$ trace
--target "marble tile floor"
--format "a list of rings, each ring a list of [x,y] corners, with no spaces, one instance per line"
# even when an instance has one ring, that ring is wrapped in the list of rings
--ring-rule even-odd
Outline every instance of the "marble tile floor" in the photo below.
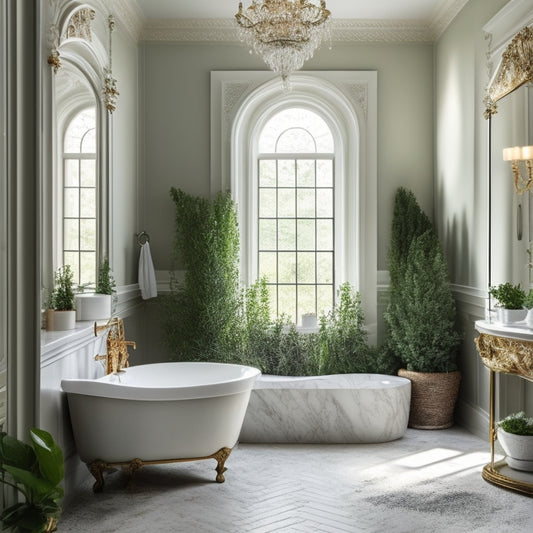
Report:
[[[122,470],[107,475],[104,493],[94,495],[91,489],[92,478],[78,488],[69,507],[64,509],[58,532],[95,533],[185,533],[350,532],[389,533],[444,532],[517,533],[533,531],[533,499],[489,484],[481,478],[481,469],[489,460],[488,443],[457,427],[439,431],[408,430],[405,437],[394,442],[370,445],[285,445],[239,444],[227,461],[226,483],[215,483],[215,461],[148,466],[136,473],[134,489],[126,490],[127,476]]]

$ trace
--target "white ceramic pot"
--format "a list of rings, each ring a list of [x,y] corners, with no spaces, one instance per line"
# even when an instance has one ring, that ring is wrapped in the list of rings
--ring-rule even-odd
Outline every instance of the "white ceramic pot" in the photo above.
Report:
[[[76,311],[72,310],[66,311],[60,311],[48,309],[47,312],[47,330],[52,331],[60,331],[74,329],[76,324]]]
[[[315,328],[317,325],[317,319],[316,314],[312,313],[302,314],[302,327],[307,328]]]
[[[517,470],[533,472],[533,436],[518,435],[509,433],[498,427],[497,434],[497,438],[507,456],[507,464],[512,468]]]
[[[498,321],[502,324],[510,324],[522,321],[526,319],[527,311],[526,309],[510,309],[498,308]]]
[[[76,319],[79,321],[83,321],[102,320],[111,318],[112,310],[112,295],[89,293],[83,293],[75,296],[76,304]]]

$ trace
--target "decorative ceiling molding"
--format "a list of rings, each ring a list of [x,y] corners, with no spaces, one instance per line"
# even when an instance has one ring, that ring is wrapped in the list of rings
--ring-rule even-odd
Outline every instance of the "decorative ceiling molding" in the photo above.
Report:
[[[142,31],[145,21],[143,14],[137,3],[129,0],[113,0],[113,6],[112,10],[114,14],[133,41],[137,42],[141,40]]]
[[[430,19],[425,21],[404,19],[376,20],[339,19],[331,18],[331,42],[433,42],[439,38],[456,16],[469,0],[442,0]],[[240,42],[237,26],[233,19],[146,19],[137,4],[128,0],[113,0],[113,11],[131,37],[136,41],[155,42]]]
[[[414,20],[370,20],[332,19],[330,28],[332,42],[433,42],[431,27],[426,23]],[[171,19],[167,20],[146,20],[141,35],[141,41],[156,42],[166,41],[175,42],[239,42],[238,29],[233,19]]]
[[[365,20],[343,19],[335,19],[331,21],[331,37],[333,42],[432,42],[432,38],[429,25],[423,22],[415,20]]]
[[[437,40],[442,35],[446,29],[467,3],[470,0],[443,0],[437,7],[432,17],[432,21],[430,25],[431,33],[433,37],[433,40]]]

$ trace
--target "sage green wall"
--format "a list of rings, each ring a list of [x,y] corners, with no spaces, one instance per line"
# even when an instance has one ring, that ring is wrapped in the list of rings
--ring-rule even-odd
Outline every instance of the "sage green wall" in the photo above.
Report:
[[[151,249],[156,270],[167,271],[170,267],[174,211],[169,195],[170,186],[182,188],[187,192],[207,196],[209,192],[210,160],[210,70],[265,70],[264,63],[240,44],[220,44],[143,43],[141,47],[142,105],[142,136],[140,146],[144,147],[141,190],[145,229],[151,234]],[[330,51],[325,45],[305,67],[310,70],[378,70],[378,270],[385,270],[394,192],[398,186],[407,186],[415,192],[423,208],[432,216],[433,208],[433,44],[398,44],[334,44]]]
[[[435,49],[435,114],[436,118],[435,139],[435,199],[436,219],[448,256],[452,282],[467,286],[486,287],[487,197],[487,122],[483,116],[484,108],[483,99],[488,77],[486,54],[489,47],[482,28],[509,0],[470,0],[437,42]]]
[[[113,33],[113,73],[117,81],[117,88],[120,94],[117,101],[117,108],[113,114],[112,151],[113,156],[111,177],[110,220],[111,228],[110,261],[117,284],[119,286],[137,283],[138,277],[137,271],[138,249],[135,233],[141,231],[138,212],[138,123],[139,83],[138,46],[120,27]]]

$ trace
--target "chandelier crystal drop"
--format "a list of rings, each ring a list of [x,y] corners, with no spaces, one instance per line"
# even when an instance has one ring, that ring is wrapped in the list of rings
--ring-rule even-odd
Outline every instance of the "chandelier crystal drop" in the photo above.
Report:
[[[270,68],[281,75],[284,84],[288,84],[288,78],[291,73],[301,68],[306,60],[310,59],[324,38],[329,36],[329,23],[330,11],[326,9],[325,0],[321,0],[319,6],[308,0],[253,0],[251,4],[247,9],[243,10],[242,2],[239,3],[239,9],[235,17],[239,26],[241,40],[247,43],[257,54],[261,56]]]

